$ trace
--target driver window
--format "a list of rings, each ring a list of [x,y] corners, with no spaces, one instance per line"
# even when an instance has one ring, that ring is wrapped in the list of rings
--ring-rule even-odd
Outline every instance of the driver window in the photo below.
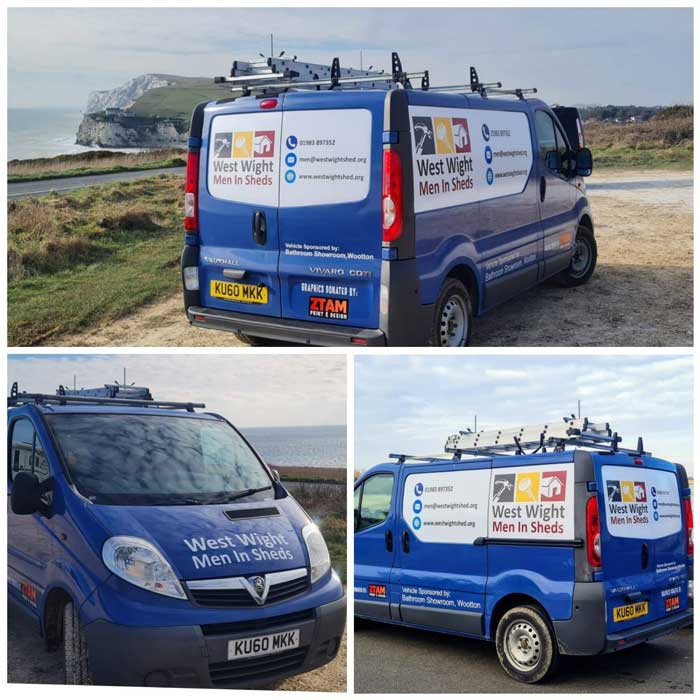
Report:
[[[550,115],[543,111],[537,110],[535,114],[535,124],[537,139],[539,146],[539,154],[542,164],[546,163],[546,153],[557,150],[557,143],[554,129],[555,125]]]
[[[358,498],[358,489],[355,493],[355,508],[359,508],[359,516],[357,524],[357,531],[382,523],[387,519],[390,510],[393,490],[394,476],[390,474],[378,474],[367,479],[360,487],[361,491]]]

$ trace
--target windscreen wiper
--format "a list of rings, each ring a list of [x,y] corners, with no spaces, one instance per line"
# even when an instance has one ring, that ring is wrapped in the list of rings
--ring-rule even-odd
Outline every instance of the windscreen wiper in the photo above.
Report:
[[[245,497],[270,489],[272,485],[267,486],[258,488],[250,488],[242,491],[236,492],[226,496],[225,500],[220,501],[223,503],[231,502],[239,499]]]

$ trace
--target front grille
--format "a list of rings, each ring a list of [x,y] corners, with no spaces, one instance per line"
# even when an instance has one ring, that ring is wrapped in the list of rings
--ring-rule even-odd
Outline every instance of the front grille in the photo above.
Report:
[[[284,673],[291,673],[303,665],[309,647],[302,647],[277,654],[238,660],[213,663],[209,665],[209,669],[212,685],[220,687],[232,686]]]
[[[274,626],[278,627],[311,620],[315,617],[313,608],[302,611],[288,614],[250,620],[239,622],[231,622],[207,624],[201,625],[202,632],[205,636],[228,635],[232,635],[241,632],[263,630]]]
[[[190,592],[195,603],[208,607],[224,607],[228,608],[243,607],[258,607],[254,600],[246,590],[241,588],[203,589],[191,588]],[[289,581],[270,585],[265,605],[276,603],[304,593],[309,589],[309,579],[308,575]]]

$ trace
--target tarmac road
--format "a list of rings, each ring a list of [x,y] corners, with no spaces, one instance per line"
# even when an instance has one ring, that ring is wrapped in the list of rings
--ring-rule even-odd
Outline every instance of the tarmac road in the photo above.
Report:
[[[8,183],[8,199],[13,199],[45,195],[53,191],[59,192],[73,190],[93,185],[97,185],[126,180],[132,180],[156,176],[162,174],[185,175],[185,167],[177,167],[175,168],[164,168],[136,171],[132,171],[66,178],[59,178],[47,180]]]
[[[693,693],[693,630],[687,628],[666,637],[622,651],[597,657],[563,657],[556,675],[545,683],[532,685],[523,684],[510,679],[500,667],[493,643],[356,620],[355,625],[355,693],[507,693]]]

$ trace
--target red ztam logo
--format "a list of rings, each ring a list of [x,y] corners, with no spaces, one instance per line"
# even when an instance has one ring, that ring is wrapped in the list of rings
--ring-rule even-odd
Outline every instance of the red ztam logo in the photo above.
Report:
[[[22,595],[28,602],[34,606],[37,604],[38,593],[37,588],[26,582],[22,581],[20,585]]]
[[[375,597],[386,598],[386,586],[377,584],[368,584],[368,593],[370,597]]]
[[[312,296],[309,299],[309,315],[314,317],[345,320],[348,318],[349,308],[349,301],[346,299],[341,299],[328,297]]]

